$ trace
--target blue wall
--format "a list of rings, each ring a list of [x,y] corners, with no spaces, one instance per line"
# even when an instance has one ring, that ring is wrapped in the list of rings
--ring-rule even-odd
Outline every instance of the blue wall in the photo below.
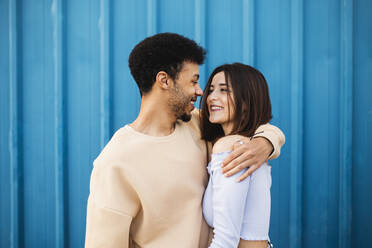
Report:
[[[164,31],[181,33],[195,40],[208,49],[207,62],[201,68],[201,84],[205,85],[206,79],[215,66],[224,63],[238,61],[253,65],[263,72],[269,82],[274,116],[273,122],[285,132],[287,140],[280,158],[272,162],[273,169],[271,238],[277,247],[368,247],[372,240],[372,194],[372,179],[372,108],[372,0],[284,0],[280,1],[260,0],[182,0],[138,0],[134,1],[76,0],[36,0],[32,1],[2,0],[0,4],[0,197],[0,247],[84,247],[86,205],[92,161],[116,129],[133,120],[139,110],[140,96],[128,69],[127,58],[134,45],[147,36]]]

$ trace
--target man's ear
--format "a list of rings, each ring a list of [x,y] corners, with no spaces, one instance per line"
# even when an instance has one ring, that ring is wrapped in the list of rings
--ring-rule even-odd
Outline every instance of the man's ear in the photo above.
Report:
[[[160,88],[164,89],[168,89],[170,85],[168,84],[170,83],[168,74],[167,73],[163,71],[159,71],[156,76],[156,81],[155,83],[159,85]]]

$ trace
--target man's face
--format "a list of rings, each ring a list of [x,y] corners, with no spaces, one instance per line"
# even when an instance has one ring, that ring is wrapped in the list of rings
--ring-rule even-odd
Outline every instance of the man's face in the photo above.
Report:
[[[197,96],[201,96],[203,93],[198,82],[199,78],[199,69],[198,64],[193,63],[189,62],[184,62],[182,70],[178,74],[177,78],[174,83],[172,89],[171,87],[169,102],[172,110],[176,116],[176,118],[186,122],[191,119],[191,113],[194,108],[194,104],[197,100]]]

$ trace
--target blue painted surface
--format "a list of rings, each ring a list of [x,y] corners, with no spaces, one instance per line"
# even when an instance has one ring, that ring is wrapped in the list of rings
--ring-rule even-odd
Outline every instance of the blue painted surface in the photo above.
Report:
[[[339,100],[341,87],[340,78],[340,47],[341,43],[340,32],[340,3],[336,1],[306,1],[304,8],[306,9],[305,35],[304,57],[306,58],[304,70],[305,77],[304,98],[306,104],[304,110],[304,190],[303,241],[311,247],[321,244],[320,248],[331,244],[339,248],[338,226],[339,226],[338,186],[340,169],[339,150],[340,139],[339,135],[340,123],[340,111]],[[332,15],[328,15],[332,11]]]
[[[10,225],[11,221],[10,214],[10,169],[9,136],[9,127],[10,129],[9,120],[10,120],[9,105],[10,98],[9,93],[9,31],[9,3],[5,1],[0,1],[0,30],[5,31],[0,37],[0,54],[4,55],[0,57],[0,107],[1,118],[0,125],[0,198],[0,222],[2,223],[0,226],[0,247],[10,247]]]
[[[372,4],[369,0],[364,0],[355,2],[354,13],[354,45],[353,52],[354,56],[353,85],[353,92],[355,97],[353,99],[353,148],[352,159],[353,163],[352,190],[352,242],[355,247],[359,247],[368,244],[372,243],[371,211],[372,207],[371,193],[372,185],[372,181],[370,177],[372,173],[372,101],[371,97],[372,89],[371,71],[372,67],[372,24],[370,15],[369,15]]]
[[[263,0],[212,1],[204,0],[185,1],[159,0],[117,1],[95,0],[54,0],[32,1],[10,0],[0,2],[0,114],[0,247],[83,247],[84,241],[86,205],[92,162],[114,131],[136,118],[141,98],[127,66],[128,55],[135,44],[149,35],[166,31],[180,33],[196,40],[208,50],[206,64],[200,68],[202,87],[213,68],[222,63],[238,61],[254,65],[263,72],[269,84],[273,107],[274,123],[285,132],[287,140],[280,158],[271,162],[273,169],[271,238],[277,247],[364,247],[372,242],[371,190],[372,156],[372,25],[370,17],[372,2],[368,0],[316,0],[312,1],[294,0],[277,1]]]

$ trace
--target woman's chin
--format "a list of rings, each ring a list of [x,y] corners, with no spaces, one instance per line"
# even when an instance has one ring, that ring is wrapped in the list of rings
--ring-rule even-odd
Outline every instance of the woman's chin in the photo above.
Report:
[[[220,121],[217,119],[211,119],[210,117],[209,121],[213,124],[222,124],[221,121]]]

